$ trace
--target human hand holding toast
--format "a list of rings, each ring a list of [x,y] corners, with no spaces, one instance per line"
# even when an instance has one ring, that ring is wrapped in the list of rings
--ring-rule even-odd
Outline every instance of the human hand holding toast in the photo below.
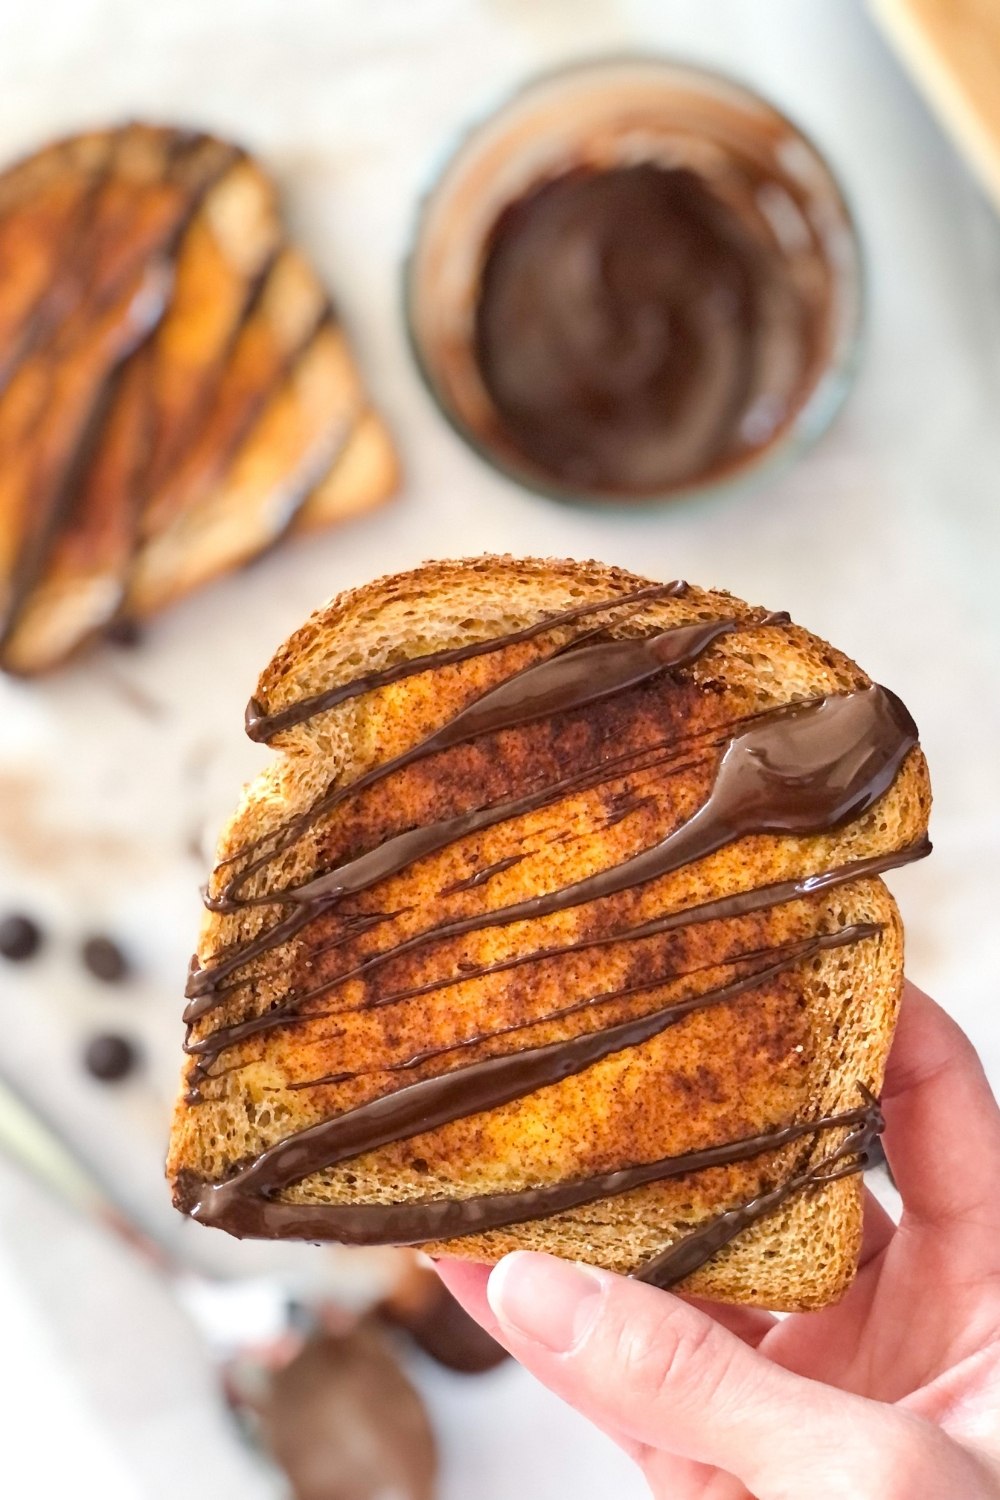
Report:
[[[655,1496],[677,1500],[799,1500],[803,1495],[832,1500],[997,1500],[1000,1492],[1000,1112],[969,1039],[928,996],[908,985],[883,1093],[886,1149],[904,1204],[898,1227],[869,1193],[859,1275],[839,1305],[778,1321],[766,1312],[688,1301],[605,1272],[526,1252],[507,1257],[495,1270],[459,1262],[442,1263],[441,1274],[455,1295],[531,1372],[620,1443],[639,1462]]]

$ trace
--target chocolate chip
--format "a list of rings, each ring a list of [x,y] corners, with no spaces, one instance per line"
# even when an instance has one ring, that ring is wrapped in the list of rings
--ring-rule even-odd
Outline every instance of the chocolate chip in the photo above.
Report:
[[[123,616],[111,622],[107,627],[105,633],[107,640],[114,644],[127,649],[135,648],[142,643],[143,637],[142,628],[136,620]]]
[[[95,978],[107,983],[118,983],[126,977],[129,971],[129,964],[122,950],[109,937],[98,935],[87,939],[82,945],[81,954],[84,965]]]
[[[137,1065],[138,1053],[134,1044],[126,1038],[112,1033],[95,1035],[87,1044],[84,1054],[84,1064],[93,1077],[106,1082],[116,1082],[126,1077]]]
[[[0,953],[6,959],[17,962],[26,960],[34,956],[42,942],[42,934],[38,925],[29,917],[19,914],[11,914],[0,919]]]

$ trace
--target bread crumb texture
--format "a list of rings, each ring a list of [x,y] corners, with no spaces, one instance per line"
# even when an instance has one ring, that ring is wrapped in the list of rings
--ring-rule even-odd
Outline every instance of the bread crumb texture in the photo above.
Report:
[[[392,952],[430,928],[559,889],[628,858],[667,836],[704,803],[734,725],[775,706],[866,687],[870,679],[845,656],[795,624],[778,623],[727,593],[690,587],[682,594],[626,606],[364,692],[275,735],[270,765],[246,789],[218,844],[215,895],[323,796],[410,749],[487,690],[598,625],[604,638],[636,637],[703,620],[738,621],[694,661],[588,706],[477,738],[415,761],[303,823],[299,835],[245,878],[243,899],[298,885],[403,831],[600,771],[534,810],[478,831],[318,913],[292,937],[237,969],[219,1004],[194,1024],[192,1038],[290,1006],[297,1018],[225,1048],[190,1102],[190,1057],[173,1123],[168,1169],[179,1203],[189,1208],[195,1183],[218,1182],[285,1137],[412,1083],[469,1063],[594,1031],[736,981],[799,940],[861,922],[876,925],[873,936],[810,954],[726,1002],[694,1010],[670,1029],[533,1094],[347,1160],[282,1191],[288,1203],[387,1203],[511,1192],[582,1178],[857,1108],[860,1084],[879,1092],[902,987],[902,926],[882,880],[863,878],[749,914],[695,923],[643,939],[613,936],[663,914],[907,847],[925,835],[931,794],[922,751],[912,748],[889,790],[859,818],[823,834],[747,836],[659,879],[578,907]],[[650,582],[600,563],[486,556],[429,564],[337,596],[287,640],[261,675],[254,697],[267,715],[395,662],[508,634],[574,605],[616,601]],[[491,1261],[516,1248],[542,1250],[628,1273],[708,1220],[819,1162],[845,1134],[827,1130],[748,1160],[675,1177],[541,1220],[425,1246],[431,1253]],[[784,1310],[817,1307],[839,1298],[854,1275],[861,1235],[862,1180],[856,1176],[799,1193],[747,1229],[682,1284],[684,1292]],[[265,903],[205,913],[197,948],[203,966],[237,951],[288,911]]]

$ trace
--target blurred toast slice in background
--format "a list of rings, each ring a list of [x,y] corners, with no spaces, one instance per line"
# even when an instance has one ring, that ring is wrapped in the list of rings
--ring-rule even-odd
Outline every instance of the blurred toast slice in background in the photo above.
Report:
[[[252,162],[228,147],[206,188],[192,174],[190,161],[182,165],[196,197],[178,247],[169,302],[148,344],[128,363],[83,462],[73,498],[46,559],[44,570],[10,630],[3,657],[9,669],[30,674],[54,665],[114,618],[123,601],[127,574],[136,546],[142,496],[167,475],[196,426],[221,377],[239,327],[282,232],[272,184]],[[211,155],[202,152],[203,163],[212,168]]]
[[[369,406],[358,413],[356,421],[325,476],[308,496],[293,519],[291,529],[294,534],[317,532],[338,521],[374,508],[396,489],[400,480],[399,460],[389,431],[379,414]]]
[[[303,529],[316,530],[386,499],[399,479],[388,433],[371,409],[345,335],[333,318],[328,293],[304,256],[286,242],[274,184],[240,147],[201,132],[135,123],[58,141],[0,176],[0,310],[0,667],[26,675],[47,670],[124,615],[147,617],[200,584],[270,549],[303,513]]]
[[[140,546],[131,569],[124,613],[130,618],[143,619],[216,576],[246,564],[280,540],[309,494],[327,471],[351,430],[363,392],[342,332],[329,321],[323,321],[277,385],[271,385],[266,400],[225,469],[213,483],[206,479],[199,487],[197,502],[157,529]]]

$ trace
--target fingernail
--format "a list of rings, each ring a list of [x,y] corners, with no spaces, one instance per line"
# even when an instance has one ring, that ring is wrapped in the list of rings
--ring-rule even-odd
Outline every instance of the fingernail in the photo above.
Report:
[[[502,1326],[539,1344],[551,1352],[566,1353],[580,1343],[596,1317],[602,1292],[602,1282],[589,1268],[531,1252],[515,1252],[500,1262],[491,1273],[487,1288],[488,1301]]]

